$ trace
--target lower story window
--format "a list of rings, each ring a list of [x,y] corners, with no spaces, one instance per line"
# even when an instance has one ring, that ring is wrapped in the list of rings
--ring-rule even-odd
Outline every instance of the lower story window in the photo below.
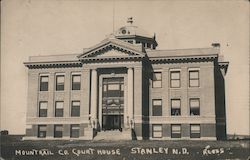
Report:
[[[57,138],[61,138],[63,135],[63,125],[55,125],[54,128],[54,137]]]
[[[46,125],[38,125],[38,137],[41,138],[45,138],[46,136]]]
[[[171,138],[181,138],[181,124],[172,124],[171,127]]]
[[[70,137],[73,138],[78,138],[79,136],[79,131],[80,129],[79,124],[72,124],[71,126],[70,133]]]
[[[155,138],[162,138],[162,125],[160,124],[154,124],[152,127],[152,133],[153,131],[152,137]]]
[[[191,124],[190,127],[190,138],[200,138],[200,125],[198,124]]]

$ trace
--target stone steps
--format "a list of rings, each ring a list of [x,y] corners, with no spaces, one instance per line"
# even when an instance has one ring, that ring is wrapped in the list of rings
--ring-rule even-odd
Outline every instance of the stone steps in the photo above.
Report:
[[[129,129],[125,130],[124,129],[121,133],[119,130],[105,131],[98,132],[96,136],[95,135],[94,140],[129,140],[133,139],[131,137],[131,130]]]

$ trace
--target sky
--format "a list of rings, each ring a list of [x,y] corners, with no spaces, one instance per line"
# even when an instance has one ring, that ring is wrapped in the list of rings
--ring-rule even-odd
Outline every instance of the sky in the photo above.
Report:
[[[9,130],[10,134],[25,134],[25,124],[27,100],[28,70],[22,63],[28,60],[28,56],[66,54],[70,54],[81,53],[83,49],[90,47],[98,43],[115,30],[125,25],[127,18],[132,16],[134,20],[134,24],[152,34],[156,33],[156,38],[158,45],[157,49],[203,48],[210,47],[212,43],[221,43],[221,52],[224,56],[224,60],[230,62],[226,79],[226,101],[227,123],[227,132],[230,134],[249,134],[249,34],[249,1],[245,0],[222,0],[218,1],[214,0],[189,0],[165,1],[161,0],[151,1],[147,0],[129,1],[115,0],[111,1],[65,0],[1,0],[1,118],[1,130],[5,129]]]

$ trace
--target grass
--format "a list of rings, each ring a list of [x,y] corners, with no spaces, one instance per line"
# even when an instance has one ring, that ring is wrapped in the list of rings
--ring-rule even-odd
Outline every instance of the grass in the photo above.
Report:
[[[16,160],[25,159],[38,159],[36,160],[45,159],[57,160],[70,159],[107,159],[128,160],[141,159],[145,160],[150,159],[163,159],[165,160],[178,159],[242,159],[247,160],[250,156],[249,140],[229,141],[76,141],[69,141],[65,140],[59,141],[21,141],[22,136],[1,136],[1,151],[3,159],[18,159]],[[35,150],[39,154],[32,155],[27,155],[30,151],[32,152]],[[54,154],[49,156],[49,152]],[[45,154],[47,151],[48,155]]]

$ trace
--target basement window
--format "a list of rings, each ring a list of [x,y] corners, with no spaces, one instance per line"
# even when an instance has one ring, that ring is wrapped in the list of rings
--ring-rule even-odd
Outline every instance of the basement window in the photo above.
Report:
[[[79,138],[79,133],[80,129],[79,124],[72,124],[70,128],[70,137],[73,138]]]
[[[171,127],[171,138],[181,138],[181,124],[172,124]]]
[[[162,138],[162,125],[160,124],[153,124],[152,127],[152,133],[153,131],[152,136],[154,138]]]
[[[46,136],[46,125],[38,125],[38,136],[37,134],[38,138],[45,138]]]
[[[63,125],[54,125],[54,137],[57,138],[62,138],[63,136]]]
[[[198,124],[191,124],[190,127],[190,138],[200,138],[200,125]]]

